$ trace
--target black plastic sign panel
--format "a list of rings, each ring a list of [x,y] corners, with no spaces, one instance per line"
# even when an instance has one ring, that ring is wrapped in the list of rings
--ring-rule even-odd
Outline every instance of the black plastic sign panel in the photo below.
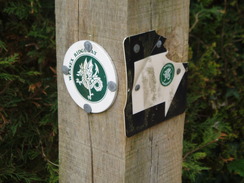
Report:
[[[126,132],[127,138],[150,127],[176,116],[184,112],[186,108],[186,83],[188,67],[188,63],[173,62],[166,57],[167,51],[163,45],[166,39],[158,34],[154,31],[150,31],[142,34],[127,37],[124,42],[124,48],[127,72],[127,100],[124,113],[125,114]]]

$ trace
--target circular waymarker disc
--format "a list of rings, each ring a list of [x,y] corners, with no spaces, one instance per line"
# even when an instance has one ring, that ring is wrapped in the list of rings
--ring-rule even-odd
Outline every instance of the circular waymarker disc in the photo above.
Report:
[[[174,65],[172,63],[168,63],[164,65],[160,73],[160,82],[163,86],[167,86],[173,81],[175,69],[174,70]]]
[[[82,40],[75,43],[68,49],[65,55],[63,65],[63,75],[66,86],[68,91],[70,95],[77,105],[78,105],[88,113],[99,113],[104,111],[108,109],[113,103],[116,97],[117,93],[117,85],[118,87],[117,74],[114,65],[110,57],[106,51],[101,46],[94,42],[86,40]],[[111,89],[111,82],[112,84],[115,89]]]

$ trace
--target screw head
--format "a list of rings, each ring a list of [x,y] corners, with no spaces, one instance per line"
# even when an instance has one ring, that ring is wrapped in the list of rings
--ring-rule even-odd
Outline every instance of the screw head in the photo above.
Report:
[[[91,113],[92,111],[92,109],[90,105],[88,104],[84,104],[84,106],[83,107],[85,112],[87,113]]]
[[[157,48],[160,48],[162,45],[162,41],[160,40],[158,40],[156,44]]]
[[[115,92],[117,89],[117,84],[115,82],[111,81],[109,81],[107,87],[108,85],[108,88],[111,92]]]
[[[140,89],[140,85],[138,83],[135,87],[135,91],[138,91]]]
[[[89,41],[85,41],[84,44],[85,49],[89,52],[92,50],[92,45]]]
[[[179,67],[177,70],[177,75],[180,74],[181,70]]]
[[[69,68],[67,66],[63,65],[62,68],[62,70],[63,74],[68,75],[69,73]]]
[[[140,49],[140,45],[139,44],[135,44],[133,48],[133,50],[135,53],[139,53]]]

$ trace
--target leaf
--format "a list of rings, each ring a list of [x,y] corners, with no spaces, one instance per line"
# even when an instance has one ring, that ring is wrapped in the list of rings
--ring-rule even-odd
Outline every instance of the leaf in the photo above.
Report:
[[[207,153],[203,152],[197,152],[193,154],[193,158],[196,160],[204,159],[207,155]]]
[[[28,91],[32,92],[33,94],[37,88],[38,90],[42,85],[42,83],[40,82],[39,82],[29,85],[29,87]]]
[[[240,176],[244,177],[244,159],[238,159],[240,160],[235,160],[231,162],[227,165],[228,170],[231,172],[233,172],[240,175]]]
[[[231,157],[230,158],[224,159],[222,160],[225,162],[230,162],[234,160],[236,158]]]
[[[233,88],[231,88],[227,89],[227,91],[225,97],[228,98],[233,96],[234,97],[239,100],[240,99],[240,95],[237,89]]]
[[[19,76],[17,75],[5,73],[0,73],[0,79],[8,81],[18,80],[23,83],[25,82],[25,80]]]
[[[183,175],[187,175],[192,182],[195,181],[196,178],[198,174],[199,174],[203,171],[205,170],[209,170],[210,168],[203,166],[198,162],[196,161],[191,161],[187,162],[183,162],[182,167],[183,165]]]
[[[7,51],[6,44],[2,41],[0,39],[0,48],[4,50],[5,51]]]
[[[0,66],[3,67],[9,67],[13,65],[19,58],[19,54],[16,53],[11,56],[4,58],[0,58]]]
[[[9,2],[8,7],[7,7],[2,11],[10,15],[14,15],[18,17],[20,19],[25,19],[27,18],[29,13],[27,12],[29,11],[27,7],[24,3],[18,2]]]
[[[37,71],[30,71],[23,73],[28,76],[36,76],[41,75],[41,73]]]

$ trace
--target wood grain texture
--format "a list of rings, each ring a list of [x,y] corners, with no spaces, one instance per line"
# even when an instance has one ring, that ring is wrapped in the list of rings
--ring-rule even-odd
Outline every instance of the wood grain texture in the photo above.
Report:
[[[125,37],[155,29],[161,35],[167,38],[166,47],[169,51],[169,58],[179,62],[186,61],[187,56],[189,0],[143,0],[139,1],[135,0],[104,0],[100,1],[90,0],[56,0],[56,28],[57,62],[58,77],[59,137],[60,183],[157,183],[161,182],[170,183],[177,183],[181,182],[181,168],[182,142],[184,122],[184,114],[142,132],[130,138],[125,137],[125,128],[123,112],[126,98],[126,79],[125,64],[123,52],[123,41]],[[119,87],[118,96],[115,102],[111,108],[105,112],[98,114],[87,114],[75,104],[69,95],[66,88],[61,71],[64,55],[70,45],[77,41],[88,39],[94,41],[101,45],[110,55],[115,65],[118,74],[119,82]]]
[[[181,182],[182,155],[184,120],[185,115],[183,114],[170,120],[155,126],[133,137],[126,141],[126,182],[131,183],[177,183]],[[189,9],[189,0],[145,0],[139,2],[135,0],[133,1],[129,1],[128,20],[128,34],[131,35],[138,33],[138,31],[145,32],[149,30],[156,30],[158,34],[167,38],[165,46],[169,52],[167,56],[170,59],[177,62],[187,62],[188,44]]]

